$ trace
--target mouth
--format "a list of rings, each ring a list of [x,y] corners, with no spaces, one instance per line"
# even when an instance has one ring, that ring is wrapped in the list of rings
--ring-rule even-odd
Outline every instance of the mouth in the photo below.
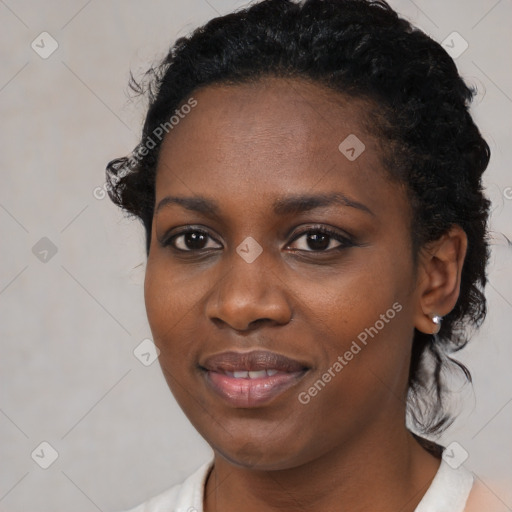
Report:
[[[210,356],[199,367],[204,375],[207,386],[226,403],[232,406],[240,408],[250,408],[259,407],[267,404],[299,382],[309,370],[310,366],[280,354],[268,351],[236,352],[232,351]]]

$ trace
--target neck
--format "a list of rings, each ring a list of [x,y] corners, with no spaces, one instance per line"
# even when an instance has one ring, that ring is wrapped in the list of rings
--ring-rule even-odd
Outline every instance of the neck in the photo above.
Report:
[[[383,512],[413,512],[428,488],[439,467],[440,461],[421,447],[405,427],[399,430],[390,431],[372,436],[370,431],[359,437],[356,443],[346,443],[304,464],[290,468],[271,471],[244,468],[235,466],[216,453],[213,468],[206,484],[204,506],[204,512],[232,512],[242,510],[246,512],[257,512],[299,510],[329,510],[357,512],[371,510]]]

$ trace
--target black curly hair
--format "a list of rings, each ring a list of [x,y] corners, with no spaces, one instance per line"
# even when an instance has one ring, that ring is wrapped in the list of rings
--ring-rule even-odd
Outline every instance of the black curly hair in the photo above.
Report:
[[[415,330],[409,378],[408,413],[416,429],[424,434],[439,434],[454,421],[445,406],[447,387],[442,373],[448,368],[462,370],[465,380],[471,382],[471,374],[463,364],[448,355],[463,348],[469,340],[468,327],[479,327],[486,315],[486,302],[483,292],[486,282],[486,265],[489,258],[487,227],[490,203],[483,193],[481,178],[490,158],[490,150],[470,116],[469,106],[475,91],[467,86],[458,73],[455,63],[439,44],[404,20],[382,0],[306,0],[299,3],[288,0],[264,0],[231,14],[213,19],[190,35],[177,40],[163,61],[149,70],[139,83],[131,77],[131,86],[138,93],[147,95],[149,104],[140,142],[131,155],[111,161],[107,167],[107,188],[111,200],[129,214],[141,220],[146,231],[146,252],[149,256],[155,196],[155,174],[163,130],[170,132],[170,116],[181,115],[193,92],[210,84],[232,85],[258,81],[265,77],[299,78],[327,87],[335,93],[362,99],[370,105],[367,127],[381,139],[383,161],[390,178],[407,187],[413,212],[411,235],[415,262],[420,249],[446,232],[454,225],[460,226],[468,237],[468,247],[462,271],[460,295],[454,309],[443,319],[441,331],[435,336]]]

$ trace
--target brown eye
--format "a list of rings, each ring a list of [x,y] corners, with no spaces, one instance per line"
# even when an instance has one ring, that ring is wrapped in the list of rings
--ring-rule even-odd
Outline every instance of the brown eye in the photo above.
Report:
[[[292,247],[295,249],[308,252],[325,252],[352,246],[355,244],[347,237],[333,230],[323,227],[318,227],[320,228],[309,229],[297,235],[293,241],[298,247]],[[302,240],[299,244],[295,242]]]
[[[214,248],[220,248],[217,244],[210,236],[207,232],[199,230],[188,230],[172,236],[164,245],[170,245],[174,248],[180,251],[188,252]]]
[[[331,240],[331,236],[321,233],[310,233],[306,235],[306,243],[310,249],[315,250],[326,250],[330,244]]]

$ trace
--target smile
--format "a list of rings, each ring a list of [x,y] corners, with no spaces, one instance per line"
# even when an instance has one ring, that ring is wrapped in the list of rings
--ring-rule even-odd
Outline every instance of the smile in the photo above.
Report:
[[[298,383],[309,369],[307,365],[282,355],[265,351],[255,351],[247,353],[227,352],[210,357],[201,366],[207,387],[225,402],[231,406],[239,408],[251,408],[260,407],[269,403],[284,392]]]

